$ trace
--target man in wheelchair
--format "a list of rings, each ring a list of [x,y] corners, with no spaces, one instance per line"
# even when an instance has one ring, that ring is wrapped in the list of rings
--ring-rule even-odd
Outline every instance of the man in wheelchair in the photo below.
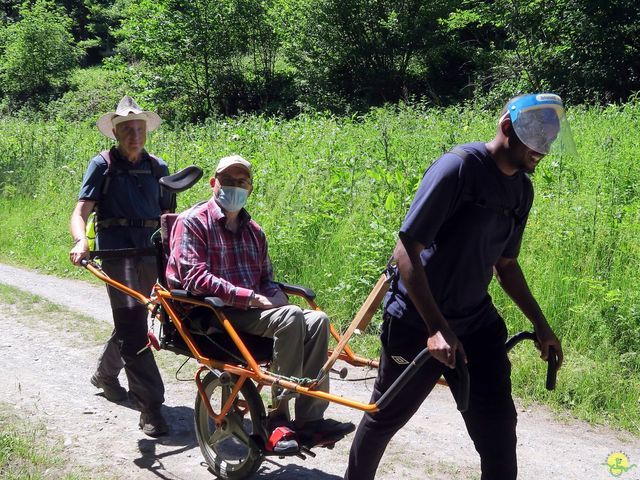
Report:
[[[214,194],[208,202],[200,203],[179,215],[171,232],[170,241],[171,248],[166,271],[166,277],[169,288],[185,290],[194,295],[218,297],[226,304],[225,313],[237,330],[259,336],[273,338],[272,372],[282,376],[315,378],[327,359],[329,320],[324,312],[303,309],[288,302],[288,297],[274,281],[265,233],[243,207],[253,188],[251,164],[239,155],[221,158],[210,183]],[[286,426],[294,430],[298,441],[307,445],[313,437],[314,443],[321,443],[323,438],[340,438],[354,430],[355,425],[322,418],[329,402],[303,395],[295,400],[295,422],[290,421],[287,394],[280,394],[269,415],[272,427]],[[328,378],[317,389],[329,392]]]

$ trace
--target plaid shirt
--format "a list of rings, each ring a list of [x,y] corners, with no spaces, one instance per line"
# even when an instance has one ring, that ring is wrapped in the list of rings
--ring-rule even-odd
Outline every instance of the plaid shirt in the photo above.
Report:
[[[274,296],[281,289],[273,282],[273,273],[264,232],[245,210],[241,210],[239,217],[240,225],[236,234],[225,228],[227,218],[213,198],[207,202],[197,205],[179,215],[170,235],[171,253],[167,264],[166,275],[170,288],[183,289],[195,295],[220,297],[225,304],[236,308],[247,309],[254,294]]]

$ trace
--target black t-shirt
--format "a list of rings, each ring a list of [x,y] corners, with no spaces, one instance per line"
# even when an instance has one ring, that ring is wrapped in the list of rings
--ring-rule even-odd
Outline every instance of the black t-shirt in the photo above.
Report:
[[[477,142],[457,147],[468,153],[460,155],[448,152],[433,163],[426,171],[400,231],[404,235],[425,245],[421,258],[435,300],[456,335],[468,334],[496,320],[498,314],[488,293],[488,286],[491,280],[494,266],[501,257],[514,258],[518,256],[526,220],[533,201],[533,190],[529,176],[522,172],[508,177],[498,169],[483,143]],[[404,324],[426,334],[426,327],[409,298],[403,281],[393,283],[385,301],[385,314],[400,320]]]

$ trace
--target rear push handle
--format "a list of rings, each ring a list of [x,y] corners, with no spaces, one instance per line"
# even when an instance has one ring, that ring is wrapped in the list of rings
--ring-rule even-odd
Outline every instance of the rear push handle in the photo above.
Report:
[[[551,391],[555,389],[557,377],[557,372],[558,358],[554,347],[550,346],[548,353],[546,383],[545,385],[547,390]],[[506,345],[507,353],[517,344],[525,340],[531,340],[537,343],[538,339],[534,332],[521,332],[514,335],[506,341]]]
[[[406,368],[402,373],[376,403],[379,409],[383,409],[393,400],[420,369],[431,356],[427,347],[425,347]],[[462,413],[467,411],[469,403],[469,391],[470,383],[468,370],[461,351],[457,349],[456,354],[456,371],[458,375],[459,382],[457,391],[453,392],[456,402],[458,410]]]

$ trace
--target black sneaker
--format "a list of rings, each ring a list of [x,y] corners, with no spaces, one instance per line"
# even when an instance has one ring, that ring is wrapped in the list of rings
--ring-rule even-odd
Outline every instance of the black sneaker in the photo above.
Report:
[[[355,425],[350,422],[341,422],[331,419],[320,419],[313,421],[307,422],[301,427],[295,429],[299,442],[304,445],[309,447],[313,446],[330,445],[336,442],[355,430]]]
[[[168,434],[168,426],[161,412],[159,411],[155,411],[153,412],[142,412],[140,416],[139,426],[145,434],[151,437],[159,437]]]
[[[102,390],[106,399],[112,402],[122,402],[128,398],[127,390],[121,386],[117,378],[107,380],[103,379],[96,374],[91,377],[91,384]]]

